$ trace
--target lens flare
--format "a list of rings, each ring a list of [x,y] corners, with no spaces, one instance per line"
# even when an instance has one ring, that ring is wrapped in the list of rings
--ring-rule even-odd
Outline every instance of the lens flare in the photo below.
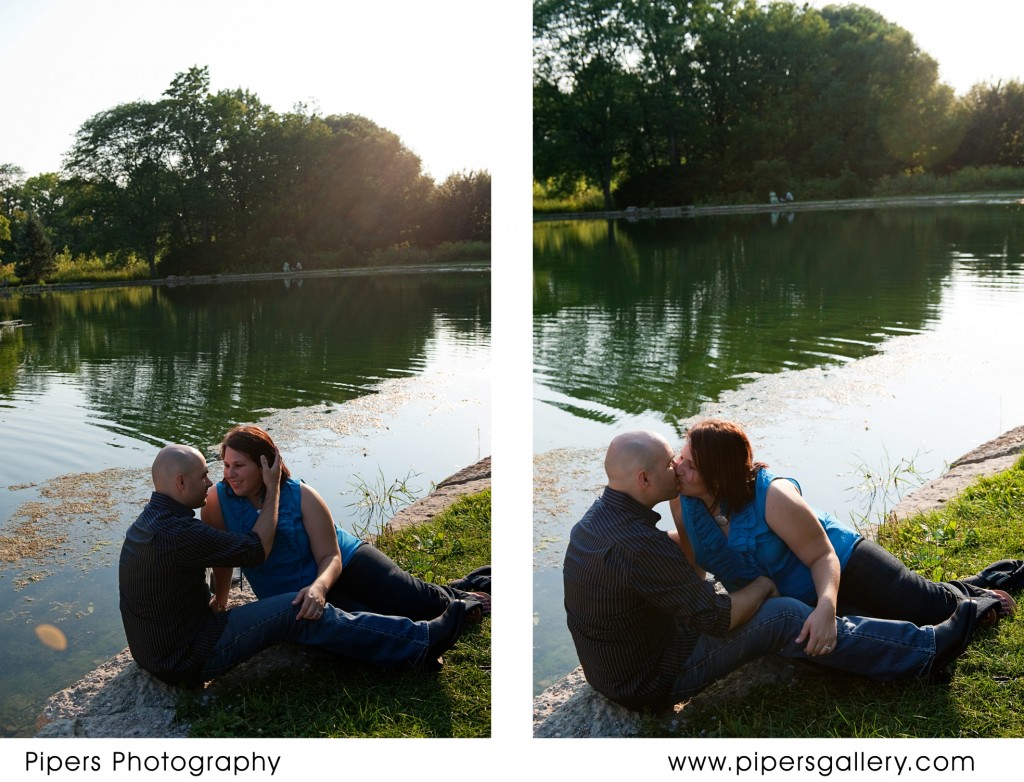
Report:
[[[35,633],[42,644],[47,647],[59,651],[65,651],[68,646],[68,642],[64,633],[56,627],[50,624],[40,624],[35,629]]]

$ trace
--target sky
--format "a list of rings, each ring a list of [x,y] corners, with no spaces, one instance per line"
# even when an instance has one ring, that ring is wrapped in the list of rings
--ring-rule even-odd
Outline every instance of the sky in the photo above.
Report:
[[[290,111],[299,101],[318,108],[322,114],[358,113],[393,132],[422,159],[425,171],[439,181],[457,171],[493,170],[494,155],[501,147],[502,94],[516,58],[502,35],[519,28],[517,40],[524,48],[520,78],[529,84],[529,8],[510,10],[508,4],[453,0],[415,2],[411,0],[291,0],[287,3],[258,0],[179,0],[172,2],[103,0],[0,0],[0,162],[17,164],[29,175],[58,170],[78,128],[91,116],[122,103],[159,100],[176,74],[194,65],[209,66],[212,91],[243,87],[280,112]]]
[[[487,169],[493,173],[497,155],[529,165],[529,136],[519,134],[511,147],[509,129],[529,117],[530,51],[529,0],[372,0],[292,0],[287,4],[262,0],[179,0],[175,3],[114,0],[0,0],[0,107],[0,162],[17,164],[29,175],[58,170],[80,124],[96,113],[135,100],[158,100],[176,74],[194,65],[209,66],[212,89],[245,87],[280,113],[303,101],[324,113],[357,113],[396,133],[421,158],[426,172],[439,182],[452,172]],[[940,78],[962,94],[978,81],[1024,80],[1024,59],[1017,56],[1024,3],[1012,0],[862,0],[913,34],[919,46],[940,62]],[[810,6],[823,7],[830,0],[811,0]],[[510,91],[520,95],[518,102],[507,99]]]
[[[1016,80],[1024,82],[1024,61],[1020,56],[1020,33],[1024,19],[1024,4],[1019,0],[881,0],[862,0],[856,4],[837,0],[811,0],[806,4],[816,8],[832,5],[858,4],[876,10],[887,19],[911,32],[919,48],[934,58],[939,63],[939,79],[963,95],[976,83]]]

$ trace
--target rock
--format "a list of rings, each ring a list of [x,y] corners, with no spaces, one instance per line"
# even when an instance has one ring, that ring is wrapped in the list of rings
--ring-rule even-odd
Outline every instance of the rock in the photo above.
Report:
[[[133,660],[127,648],[77,682],[50,697],[36,722],[37,737],[137,737],[160,738],[188,736],[189,724],[177,720],[176,703],[179,690],[161,682],[140,668]],[[204,687],[205,697],[213,700],[219,690],[232,684],[266,678],[284,669],[292,671],[322,663],[330,657],[327,653],[298,645],[285,643],[270,647]],[[404,526],[428,521],[463,495],[476,493],[490,487],[490,457],[444,480],[433,493],[406,508],[394,518]],[[243,588],[234,586],[229,597],[230,608],[256,599],[247,585]]]
[[[398,530],[411,525],[428,521],[451,505],[455,500],[464,495],[477,493],[490,487],[491,471],[491,457],[486,458],[444,480],[427,496],[397,513],[388,524],[389,529]]]
[[[905,518],[916,513],[925,513],[935,509],[958,495],[979,477],[993,475],[1011,468],[1024,450],[1024,425],[1011,430],[969,452],[952,463],[947,471],[940,477],[923,485],[898,503],[892,512],[899,518]]]
[[[539,737],[616,737],[637,735],[640,729],[641,714],[617,706],[592,689],[587,683],[580,667],[534,698],[534,736]],[[898,504],[893,511],[900,518],[935,509],[956,496],[979,477],[993,475],[1010,468],[1024,451],[1024,427],[1018,427],[976,448],[955,461],[944,475],[920,487]],[[781,658],[765,657],[747,664],[661,717],[660,734],[672,735],[685,718],[685,707],[705,699],[740,695],[759,685],[770,683],[786,686],[799,676],[824,674]],[[650,729],[649,715],[644,723]]]

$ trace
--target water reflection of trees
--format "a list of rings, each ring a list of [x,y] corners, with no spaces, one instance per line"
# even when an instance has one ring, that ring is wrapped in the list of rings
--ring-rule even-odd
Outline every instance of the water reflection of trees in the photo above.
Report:
[[[316,279],[287,289],[279,282],[161,288],[107,289],[5,301],[0,319],[21,318],[36,325],[16,354],[23,369],[17,384],[46,384],[52,372],[75,374],[80,378],[91,407],[101,415],[108,427],[156,443],[167,441],[212,442],[233,422],[253,419],[261,410],[344,401],[363,394],[378,379],[414,374],[422,367],[425,344],[442,328],[450,338],[473,346],[489,336],[490,296],[487,274],[389,275]],[[0,391],[13,394],[14,383]],[[0,366],[0,382],[7,375]]]
[[[970,275],[1021,274],[1023,245],[1014,210],[991,209],[905,210],[797,214],[793,222],[772,223],[767,215],[616,224],[612,235],[606,222],[535,226],[535,358],[542,383],[570,397],[631,414],[658,411],[669,421],[694,414],[702,403],[740,385],[744,375],[835,364],[869,355],[889,333],[920,330],[938,315],[945,284],[962,258],[970,258]],[[573,405],[573,414],[591,415]]]

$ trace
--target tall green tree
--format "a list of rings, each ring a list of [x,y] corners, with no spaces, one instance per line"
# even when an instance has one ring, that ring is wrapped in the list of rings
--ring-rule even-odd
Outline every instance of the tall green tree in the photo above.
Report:
[[[171,196],[174,179],[171,169],[173,155],[165,129],[163,108],[160,103],[134,102],[99,113],[85,122],[76,135],[76,140],[64,163],[72,177],[70,198],[77,204],[79,212],[90,224],[91,249],[104,253],[133,252],[146,259],[155,277],[157,252],[167,238],[171,222],[177,218]]]
[[[616,0],[541,0],[534,5],[534,177],[541,180],[556,179],[567,188],[581,178],[601,188],[607,209],[613,207],[612,182],[628,168],[626,158],[635,141],[640,118],[638,107],[633,98],[641,92],[641,86],[623,65],[629,37],[620,2]]]
[[[435,188],[422,229],[423,237],[428,244],[462,241],[489,241],[491,233],[491,178],[488,172],[473,171],[453,173]]]
[[[40,281],[55,269],[55,257],[43,223],[34,212],[30,212],[23,229],[24,235],[19,248],[21,258],[16,261],[15,272],[21,281],[27,283],[35,283]]]

